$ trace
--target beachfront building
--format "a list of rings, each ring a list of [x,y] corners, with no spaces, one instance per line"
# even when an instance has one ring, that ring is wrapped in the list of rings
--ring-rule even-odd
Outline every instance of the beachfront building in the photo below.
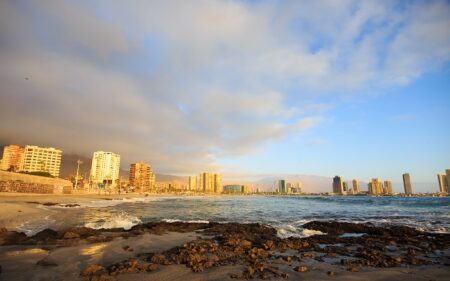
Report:
[[[388,181],[384,181],[384,185],[383,192],[385,195],[393,195],[392,184],[392,182],[387,180]]]
[[[142,192],[147,192],[154,191],[155,185],[155,175],[151,169],[150,165],[143,162],[138,162],[130,164],[129,185],[132,189],[133,187],[135,191]]]
[[[93,153],[92,163],[91,167],[90,178],[92,182],[98,186],[96,187],[102,187],[106,185],[114,187],[118,185],[120,166],[120,155],[110,152],[98,151]]]
[[[278,192],[283,194],[287,194],[288,192],[288,186],[285,180],[283,179],[278,181]]]
[[[2,170],[16,172],[20,170],[22,166],[23,162],[24,152],[24,148],[21,147],[17,145],[12,144],[12,145],[5,146],[3,150],[3,157],[1,161],[0,168]]]
[[[213,175],[214,179],[214,192],[217,193],[221,193],[223,192],[222,179],[220,174],[215,174]]]
[[[51,147],[42,147],[30,145],[26,145],[24,149],[23,155],[23,159],[22,164],[19,170],[26,172],[47,172],[54,177],[58,177],[60,172],[61,159],[62,155],[62,151],[58,149]]]
[[[447,188],[447,192],[450,193],[450,169],[446,169],[446,176]]]
[[[338,194],[344,195],[344,187],[342,179],[340,176],[335,176],[333,179],[333,183],[332,185],[333,189],[333,193]]]
[[[189,176],[188,185],[188,190],[193,191],[197,191],[197,177],[195,176]]]
[[[353,194],[358,194],[360,191],[360,184],[358,180],[354,179],[352,181],[352,190]]]
[[[249,193],[249,186],[247,185],[240,185],[235,184],[231,185],[227,185],[223,186],[223,193],[232,194],[244,194]]]
[[[377,178],[373,178],[368,184],[368,190],[370,195],[379,195],[383,194],[383,186],[381,181]]]
[[[448,193],[448,189],[447,178],[445,174],[437,174],[438,181],[439,187],[439,192],[444,193]]]
[[[302,191],[302,183],[300,182],[295,182],[291,183],[287,183],[287,189],[289,194],[300,194]]]
[[[402,176],[403,178],[404,190],[406,195],[408,195],[412,194],[412,188],[411,184],[410,175],[408,173],[404,173]]]
[[[437,174],[439,187],[439,192],[444,193],[450,193],[450,169],[446,169],[445,172],[447,173],[443,174]]]
[[[343,181],[342,185],[343,183],[343,189],[344,193],[347,193],[349,191],[348,187],[348,183],[345,181]]]
[[[205,172],[200,174],[199,178],[198,191],[202,192],[211,193],[222,193],[223,189],[222,188],[222,184],[221,175],[219,174],[214,174],[207,172]]]

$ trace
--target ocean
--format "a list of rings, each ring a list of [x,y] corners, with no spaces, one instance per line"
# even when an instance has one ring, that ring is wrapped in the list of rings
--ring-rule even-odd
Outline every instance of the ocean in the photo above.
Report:
[[[194,222],[224,222],[257,223],[267,224],[276,228],[281,238],[292,236],[299,237],[305,237],[318,233],[301,227],[307,222],[316,220],[325,221],[334,220],[358,223],[370,222],[376,225],[389,224],[410,226],[423,231],[446,233],[450,232],[450,197],[380,197],[358,196],[219,196],[152,197],[148,197],[118,200],[94,200],[90,202],[72,202],[81,205],[76,207],[52,206],[39,206],[49,210],[52,214],[40,219],[26,222],[17,229],[28,235],[32,235],[46,228],[51,228],[56,230],[76,226],[83,226],[97,229],[122,227],[127,229],[141,223],[164,221],[171,222],[177,221]]]

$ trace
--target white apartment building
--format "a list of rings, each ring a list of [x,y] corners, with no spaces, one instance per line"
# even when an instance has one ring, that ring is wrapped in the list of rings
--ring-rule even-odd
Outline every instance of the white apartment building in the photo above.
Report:
[[[47,148],[29,145],[26,145],[24,149],[23,161],[21,167],[20,171],[31,172],[47,172],[55,177],[59,177],[61,163],[62,151],[58,149],[51,147],[47,147]]]
[[[112,184],[112,186],[116,186],[117,180],[119,179],[120,161],[120,155],[110,152],[98,151],[93,153],[92,163],[90,175],[91,179],[94,183],[103,183],[108,182]]]

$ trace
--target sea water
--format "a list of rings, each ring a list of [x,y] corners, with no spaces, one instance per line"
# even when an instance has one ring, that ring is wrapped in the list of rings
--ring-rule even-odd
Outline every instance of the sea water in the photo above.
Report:
[[[19,230],[31,235],[45,228],[61,229],[66,227],[83,226],[97,229],[104,228],[121,228],[129,229],[133,226],[142,223],[163,221],[172,222],[176,221],[193,222],[219,222],[260,223],[267,224],[276,228],[280,237],[304,237],[321,233],[317,231],[305,229],[301,226],[307,222],[316,220],[325,221],[337,220],[346,222],[363,223],[368,222],[378,225],[392,224],[408,226],[425,231],[446,233],[450,232],[450,197],[380,197],[358,196],[216,196],[150,197],[116,200],[93,200],[89,202],[71,202],[80,204],[79,207],[66,208],[62,206],[53,206],[45,207],[53,212],[40,222],[28,222],[21,226]]]

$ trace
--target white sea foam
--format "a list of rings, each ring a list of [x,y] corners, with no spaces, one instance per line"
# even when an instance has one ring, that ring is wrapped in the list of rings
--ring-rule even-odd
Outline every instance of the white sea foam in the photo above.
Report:
[[[45,229],[50,228],[51,224],[52,224],[56,221],[52,219],[51,220],[50,215],[49,215],[41,219],[27,221],[23,223],[16,228],[18,232],[22,232],[29,237],[34,235]]]
[[[105,219],[101,219],[94,222],[89,222],[85,224],[85,227],[96,229],[103,229],[122,228],[126,230],[130,229],[134,226],[139,224],[143,222],[138,218],[134,216],[130,215],[125,212],[121,212],[121,213],[114,215],[109,218]]]
[[[307,229],[302,228],[293,226],[293,225],[288,224],[278,227],[276,227],[278,237],[282,238],[282,239],[290,237],[295,237],[302,238],[317,235],[322,235],[326,234],[320,231],[319,231]]]

